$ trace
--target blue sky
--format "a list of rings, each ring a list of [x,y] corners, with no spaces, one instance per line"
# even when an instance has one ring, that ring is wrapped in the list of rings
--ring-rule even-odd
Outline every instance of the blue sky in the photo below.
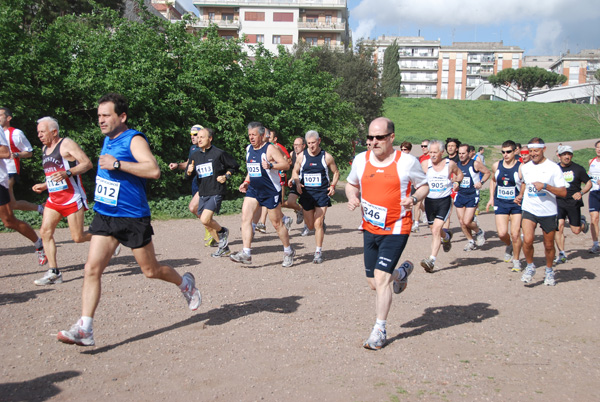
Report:
[[[348,0],[348,7],[350,11],[350,23],[355,41],[362,37],[375,38],[383,34],[393,36],[416,36],[420,35],[428,40],[440,39],[443,46],[450,45],[454,42],[498,42],[502,40],[505,45],[518,46],[525,50],[525,55],[557,55],[568,50],[572,53],[576,53],[583,49],[600,49],[600,0],[594,0]]]
[[[348,0],[348,7],[350,11],[350,26],[353,32],[354,42],[361,38],[375,38],[381,35],[400,36],[416,36],[420,35],[428,40],[440,39],[443,46],[450,45],[454,42],[498,42],[502,40],[506,46],[518,46],[525,50],[525,55],[558,55],[568,50],[572,53],[576,53],[583,49],[600,49],[600,0]],[[183,4],[192,9],[192,0],[180,0]]]

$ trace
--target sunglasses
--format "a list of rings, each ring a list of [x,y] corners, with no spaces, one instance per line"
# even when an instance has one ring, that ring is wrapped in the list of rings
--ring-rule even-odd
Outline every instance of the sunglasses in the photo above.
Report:
[[[383,140],[392,134],[391,132],[384,135],[379,135],[371,136],[367,135],[367,140],[373,141],[371,140],[378,139],[376,140],[381,141]]]
[[[513,152],[515,151],[509,150],[511,151],[506,151],[502,150],[501,153],[504,154],[509,154]]]
[[[195,133],[193,133],[189,135],[193,136],[197,136],[197,134]]]
[[[421,148],[426,148],[429,146],[427,145],[421,145]]]

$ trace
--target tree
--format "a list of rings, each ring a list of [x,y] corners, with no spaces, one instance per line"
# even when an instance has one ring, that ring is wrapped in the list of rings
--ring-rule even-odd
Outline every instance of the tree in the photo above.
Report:
[[[356,127],[358,136],[365,136],[368,123],[382,114],[383,98],[377,67],[372,60],[373,49],[369,47],[359,46],[356,52],[344,52],[334,51],[327,47],[311,47],[304,43],[296,45],[293,53],[295,58],[300,58],[308,56],[317,58],[317,70],[327,72],[337,79],[335,90],[342,100],[352,103],[357,120],[351,122]]]
[[[594,74],[594,78],[598,81],[600,82],[600,67],[599,70],[598,68]]]
[[[488,81],[496,88],[504,86],[510,88],[516,89],[522,93],[521,100],[526,101],[535,88],[551,90],[555,86],[561,85],[567,81],[567,77],[561,74],[551,72],[539,67],[523,67],[515,70],[511,68],[505,69],[489,77]]]
[[[386,97],[395,97],[400,96],[401,84],[401,74],[399,66],[399,48],[395,39],[393,43],[386,49],[384,55],[384,62],[382,76],[382,88],[383,92]]]

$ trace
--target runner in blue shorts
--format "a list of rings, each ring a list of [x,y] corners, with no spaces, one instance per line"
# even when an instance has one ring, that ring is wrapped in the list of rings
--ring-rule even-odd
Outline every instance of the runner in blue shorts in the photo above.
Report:
[[[242,208],[242,232],[243,250],[230,256],[231,260],[245,264],[252,264],[251,247],[254,231],[252,219],[256,211],[261,207],[266,207],[268,211],[268,216],[271,222],[284,246],[284,256],[282,266],[289,267],[293,265],[293,259],[295,252],[290,243],[288,230],[283,221],[283,214],[281,208],[281,188],[279,170],[289,170],[290,164],[278,147],[268,142],[265,137],[265,128],[262,123],[253,122],[248,125],[248,133],[250,144],[246,150],[247,176],[239,188],[240,192],[246,194]]]

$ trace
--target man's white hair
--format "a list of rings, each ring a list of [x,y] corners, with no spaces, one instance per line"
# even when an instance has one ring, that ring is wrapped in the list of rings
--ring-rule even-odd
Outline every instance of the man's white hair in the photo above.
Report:
[[[305,135],[305,139],[307,140],[310,138],[320,139],[319,134],[316,130],[309,130]]]
[[[48,128],[49,130],[53,130],[55,129],[58,134],[59,130],[59,125],[58,121],[55,118],[47,116],[41,118],[37,120],[37,124],[44,123],[44,122],[48,124]]]

